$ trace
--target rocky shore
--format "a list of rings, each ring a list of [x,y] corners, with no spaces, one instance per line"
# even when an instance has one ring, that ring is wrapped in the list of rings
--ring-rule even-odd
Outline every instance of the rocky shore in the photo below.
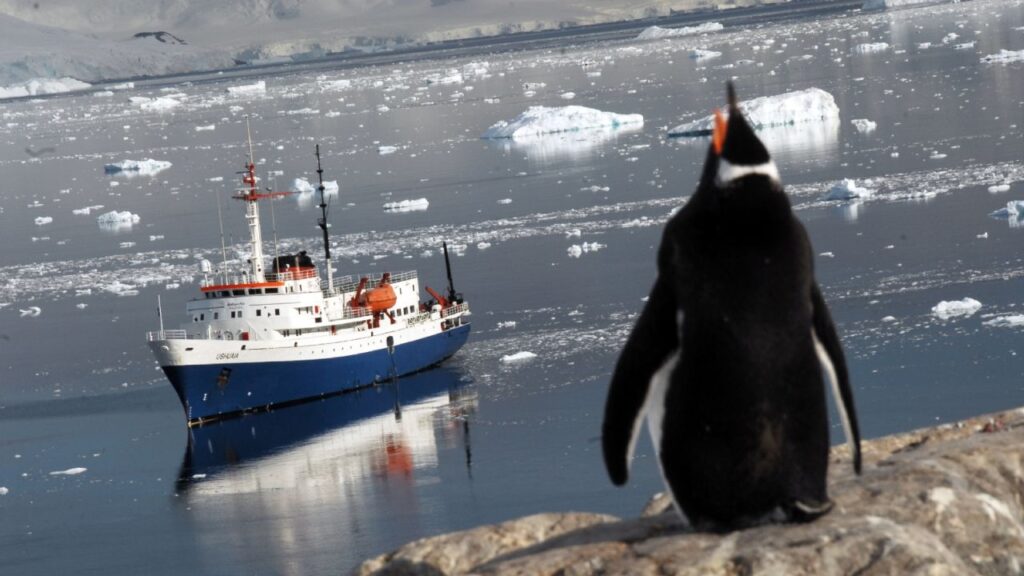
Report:
[[[1001,575],[1024,574],[1024,408],[864,442],[864,475],[853,476],[846,445],[833,449],[829,491],[837,506],[829,515],[813,523],[798,525],[766,525],[726,534],[695,533],[678,521],[665,496],[656,496],[638,518],[620,519],[606,515],[579,512],[545,513],[412,542],[394,551],[366,561],[354,573],[360,576],[489,574],[586,576],[600,574],[659,575],[664,574],[695,575]]]

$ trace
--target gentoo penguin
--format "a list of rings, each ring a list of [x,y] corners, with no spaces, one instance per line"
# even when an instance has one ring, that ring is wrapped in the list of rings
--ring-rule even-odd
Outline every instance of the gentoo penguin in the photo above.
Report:
[[[694,526],[713,530],[734,528],[769,519],[807,522],[828,512],[832,505],[825,488],[830,443],[824,379],[831,384],[858,475],[861,467],[859,432],[845,360],[831,316],[813,275],[812,250],[806,231],[794,215],[773,160],[738,108],[732,83],[728,84],[728,120],[716,111],[712,139],[699,185],[687,204],[666,224],[658,254],[658,275],[647,302],[619,358],[610,385],[602,431],[603,455],[608,472],[615,485],[625,484],[641,423],[645,414],[664,480],[677,511]]]

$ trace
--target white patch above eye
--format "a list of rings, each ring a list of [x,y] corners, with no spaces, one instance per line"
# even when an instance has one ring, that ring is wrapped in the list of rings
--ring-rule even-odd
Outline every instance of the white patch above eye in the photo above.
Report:
[[[781,181],[777,167],[772,160],[761,164],[753,165],[738,165],[730,163],[723,158],[720,157],[718,171],[716,177],[716,182],[720,185],[729,183],[737,179],[750,175],[762,175],[777,183]]]

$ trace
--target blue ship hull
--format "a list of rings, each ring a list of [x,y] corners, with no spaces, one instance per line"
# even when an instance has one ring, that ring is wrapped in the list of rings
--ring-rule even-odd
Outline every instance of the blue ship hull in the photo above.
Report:
[[[420,371],[435,365],[450,357],[464,345],[470,332],[470,324],[464,324],[441,333],[394,347],[394,362],[386,349],[375,350],[351,356],[297,361],[164,366],[164,371],[179,396],[190,424],[322,397],[360,388],[390,379],[393,373],[402,376]]]

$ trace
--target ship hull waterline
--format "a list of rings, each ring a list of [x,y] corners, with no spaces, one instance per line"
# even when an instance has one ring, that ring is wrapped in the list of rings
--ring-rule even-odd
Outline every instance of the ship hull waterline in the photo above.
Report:
[[[431,368],[455,354],[467,341],[471,325],[467,323],[439,333],[394,346],[393,359],[386,347],[346,356],[271,362],[245,362],[186,365],[163,365],[162,369],[174,388],[184,409],[188,425],[193,426],[250,412],[276,408],[358,389]]]

